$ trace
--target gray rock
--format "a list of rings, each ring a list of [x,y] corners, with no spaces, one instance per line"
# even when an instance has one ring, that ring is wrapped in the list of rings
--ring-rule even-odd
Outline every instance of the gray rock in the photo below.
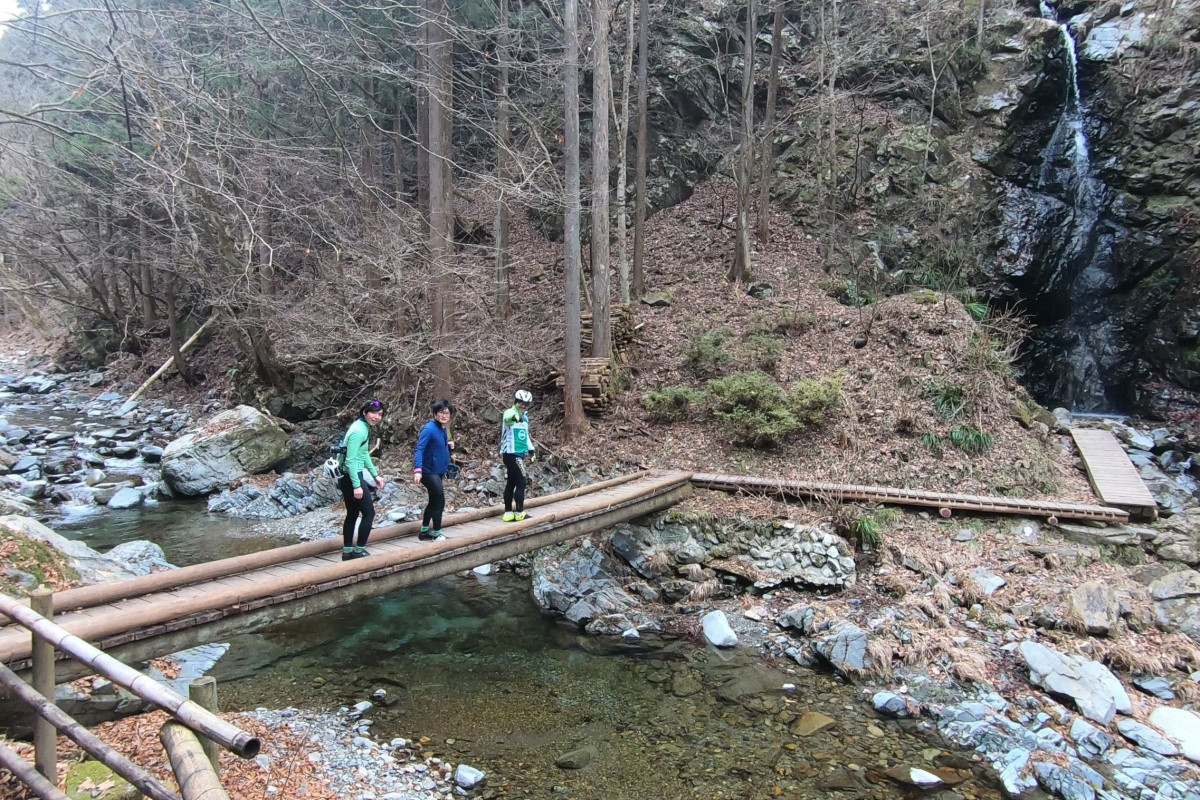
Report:
[[[796,604],[785,610],[778,619],[777,623],[780,627],[793,629],[802,635],[810,632],[814,624],[815,614],[810,606],[802,604]]]
[[[1044,789],[1057,795],[1065,800],[1095,800],[1096,792],[1090,785],[1059,765],[1052,763],[1039,761],[1034,764],[1034,771],[1037,781]]]
[[[1109,582],[1098,580],[1092,580],[1079,585],[1071,592],[1069,604],[1071,614],[1082,622],[1088,633],[1095,635],[1107,635],[1120,618],[1120,603],[1115,590]]]
[[[1076,718],[1070,729],[1070,736],[1081,753],[1090,758],[1097,759],[1103,757],[1115,743],[1114,737],[1080,718]]]
[[[1104,666],[1096,662],[1066,655],[1031,641],[1023,641],[1018,648],[1030,670],[1030,681],[1052,693],[1071,697],[1083,715],[1105,725],[1109,724],[1118,711],[1128,714],[1133,710],[1128,695],[1118,679]]]
[[[732,629],[724,612],[719,610],[715,610],[702,617],[702,628],[707,641],[711,644],[718,647],[732,647],[737,645],[738,637]]]
[[[143,503],[144,499],[143,493],[138,489],[129,487],[125,487],[118,490],[106,503],[107,507],[114,509],[128,509],[138,507]]]
[[[839,621],[832,624],[829,628],[814,645],[815,651],[836,670],[847,675],[857,675],[873,665],[867,653],[868,635],[866,631],[847,621]]]
[[[1184,756],[1192,762],[1200,764],[1200,715],[1190,710],[1165,706],[1160,706],[1151,713],[1149,722],[1160,730],[1172,741],[1177,743]]]
[[[123,565],[135,575],[143,575],[176,567],[166,560],[164,551],[158,544],[145,540],[135,540],[117,545],[104,554],[104,557]]]
[[[1009,796],[1016,797],[1037,786],[1037,780],[1028,774],[1027,768],[1031,754],[1029,750],[1020,748],[1014,748],[1005,754],[1000,760],[993,762],[993,766],[997,769],[1001,783]]]
[[[984,567],[979,567],[970,571],[969,575],[982,589],[987,596],[990,596],[1006,585],[1006,580],[997,575],[990,570]]]
[[[889,717],[905,717],[909,716],[908,704],[904,698],[892,692],[882,691],[876,693],[871,699],[876,712]]]
[[[238,478],[265,470],[287,455],[288,435],[269,418],[254,408],[243,405],[217,415],[204,423],[199,429],[173,441],[165,448],[162,459],[162,476],[173,492],[188,496],[202,495],[218,490]]]
[[[568,769],[572,770],[584,768],[594,761],[598,754],[596,748],[590,745],[562,754],[555,759],[555,765],[563,769]]]
[[[1179,749],[1162,734],[1146,725],[1131,719],[1122,719],[1117,722],[1117,727],[1122,736],[1144,748],[1165,756],[1172,756],[1179,753]]]
[[[1171,689],[1171,685],[1169,680],[1163,677],[1141,676],[1133,679],[1134,685],[1139,689],[1147,693],[1168,701],[1175,699],[1175,694]]]
[[[1149,587],[1151,597],[1155,600],[1166,600],[1200,595],[1200,572],[1193,570],[1184,570],[1173,572],[1152,582]]]
[[[465,789],[470,789],[484,784],[486,780],[485,773],[477,769],[465,764],[459,764],[455,772],[454,779],[456,785]]]

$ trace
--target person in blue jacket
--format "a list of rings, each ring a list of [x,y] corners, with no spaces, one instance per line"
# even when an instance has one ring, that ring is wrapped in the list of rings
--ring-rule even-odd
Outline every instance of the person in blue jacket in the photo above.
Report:
[[[419,539],[437,541],[445,538],[441,528],[445,504],[444,479],[451,462],[451,452],[454,448],[454,442],[449,437],[449,424],[454,409],[449,400],[441,399],[431,405],[432,418],[421,430],[414,454],[413,483],[424,485],[428,493],[428,502],[424,510]]]

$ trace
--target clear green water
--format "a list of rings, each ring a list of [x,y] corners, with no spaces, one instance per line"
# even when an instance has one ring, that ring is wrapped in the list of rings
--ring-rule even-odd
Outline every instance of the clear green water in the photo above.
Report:
[[[529,597],[527,580],[507,575],[454,577],[237,638],[215,671],[223,708],[287,707],[334,709],[368,699],[377,688],[388,690],[388,700],[368,712],[375,738],[426,736],[425,750],[456,763],[463,761],[486,771],[493,796],[645,799],[845,796],[885,798],[904,795],[904,788],[883,778],[878,784],[865,779],[869,771],[900,765],[929,768],[947,754],[892,721],[879,719],[849,686],[828,675],[767,664],[753,653],[725,654],[685,641],[657,641],[633,645],[586,637],[543,616]],[[808,737],[789,732],[790,724],[809,710],[834,718],[834,725]],[[560,754],[592,747],[592,762],[580,770],[555,766]],[[993,796],[973,780],[956,788],[959,797]],[[787,681],[798,685],[794,693],[781,691]]]

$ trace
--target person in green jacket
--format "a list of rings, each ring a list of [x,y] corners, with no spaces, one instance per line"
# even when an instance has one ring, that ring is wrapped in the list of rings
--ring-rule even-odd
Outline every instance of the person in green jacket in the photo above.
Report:
[[[535,445],[529,434],[528,408],[532,403],[532,394],[527,390],[522,389],[515,392],[513,406],[504,412],[502,422],[500,449],[506,472],[506,484],[503,497],[505,510],[502,519],[507,522],[526,520],[524,508],[526,486],[528,482],[525,462],[527,458],[531,462],[536,459]]]
[[[345,450],[342,465],[342,476],[338,482],[347,508],[342,530],[343,536],[342,561],[351,560],[369,555],[365,548],[375,517],[374,492],[382,490],[385,480],[374,464],[369,453],[369,442],[370,428],[380,425],[386,406],[381,400],[370,400],[360,408],[359,417],[350,425],[343,439]],[[356,521],[357,525],[357,543],[354,538]]]

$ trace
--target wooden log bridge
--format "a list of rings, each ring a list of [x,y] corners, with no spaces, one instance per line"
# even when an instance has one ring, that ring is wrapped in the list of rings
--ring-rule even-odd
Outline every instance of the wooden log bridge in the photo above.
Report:
[[[985,496],[863,485],[783,480],[715,474],[694,474],[692,480],[697,487],[729,491],[847,501],[937,508],[946,517],[954,510],[981,513],[1020,515],[1054,520],[1065,519],[1084,519],[1118,523],[1128,521],[1129,515],[1125,510],[1106,506],[1047,501],[1038,501],[996,496]]]
[[[342,562],[340,540],[330,538],[144,576],[111,584],[89,586],[54,594],[55,622],[67,631],[128,662],[142,661],[272,623],[297,618],[555,544],[675,505],[691,494],[690,472],[647,471],[528,501],[529,518],[519,523],[502,523],[499,506],[446,517],[446,540],[428,543],[414,538],[420,527],[415,523],[380,528],[372,533],[369,558]],[[17,670],[28,667],[31,640],[26,629],[12,625],[0,629],[0,660]],[[91,674],[61,663],[58,680]]]

